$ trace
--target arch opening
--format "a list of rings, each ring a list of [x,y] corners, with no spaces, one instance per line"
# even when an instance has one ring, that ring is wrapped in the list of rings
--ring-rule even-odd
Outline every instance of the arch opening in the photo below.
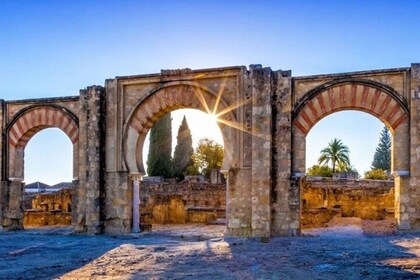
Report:
[[[293,127],[294,131],[294,155],[293,170],[295,174],[305,174],[311,166],[307,166],[307,142],[316,128],[324,122],[328,122],[323,133],[330,135],[329,140],[325,142],[325,137],[321,137],[317,140],[322,142],[323,148],[327,147],[329,141],[336,137],[334,128],[335,124],[327,120],[335,120],[337,115],[355,111],[363,117],[346,117],[346,121],[353,121],[353,124],[346,125],[355,127],[359,137],[358,141],[354,141],[356,133],[347,128],[344,145],[349,145],[347,141],[352,142],[352,146],[362,145],[366,146],[368,142],[367,134],[377,131],[370,141],[374,142],[379,140],[378,128],[382,128],[384,124],[391,133],[392,142],[391,153],[391,168],[388,178],[393,179],[393,175],[405,174],[409,170],[408,131],[408,117],[406,105],[387,89],[366,84],[346,81],[319,87],[299,101],[294,111]],[[312,217],[312,222],[317,223],[324,219],[330,220],[333,215],[370,217],[372,219],[390,219],[394,230],[397,216],[393,211],[397,196],[394,192],[394,184],[392,180],[381,182],[366,181],[365,183],[357,177],[353,179],[332,179],[325,181],[317,182],[318,178],[304,177],[300,185],[302,210],[301,217],[301,224],[305,229],[305,225],[311,224],[308,217]],[[365,164],[359,167],[363,173],[369,167],[373,157],[366,159],[365,155]],[[364,127],[373,120],[376,124],[373,129]],[[344,201],[337,202],[337,197],[347,196]],[[369,208],[382,210],[370,212],[365,209]],[[309,162],[314,163],[314,155]],[[309,152],[318,154],[319,150]],[[355,185],[353,189],[346,185]],[[362,220],[362,226],[367,224]]]
[[[223,92],[216,93],[207,88],[205,89],[193,84],[180,84],[176,83],[159,89],[151,93],[137,104],[131,113],[128,122],[125,127],[124,159],[125,169],[130,173],[136,173],[145,174],[146,172],[143,163],[142,149],[145,142],[146,135],[149,130],[157,120],[167,113],[179,109],[194,109],[217,116],[219,126],[222,133],[225,151],[224,161],[222,169],[227,169],[233,164],[234,156],[232,148],[235,130],[239,127],[233,110],[242,105],[228,106],[223,99]]]
[[[147,176],[143,177],[140,187],[140,215],[141,227],[153,227],[152,232],[159,232],[164,224],[178,225],[176,229],[180,228],[191,227],[195,224],[205,225],[211,223],[225,224],[226,213],[226,183],[220,171],[220,165],[223,159],[223,141],[222,134],[218,125],[209,115],[195,109],[177,109],[160,118],[154,125],[159,125],[159,135],[163,135],[160,127],[166,127],[165,122],[171,122],[171,134],[164,137],[170,139],[158,138],[156,133],[153,137],[153,144],[149,141],[152,128],[148,131],[143,148],[143,159]],[[159,148],[157,153],[170,165],[160,162],[158,169],[154,163],[149,169],[147,163],[149,155],[149,144]],[[216,164],[215,168],[209,169],[204,166],[209,163],[204,156],[212,156],[211,165]],[[163,179],[164,174],[167,174],[162,166],[170,169],[168,178]],[[220,226],[220,231],[224,231],[224,226]],[[156,157],[156,148],[152,153]],[[188,159],[184,156],[189,156],[190,160],[187,164]],[[187,125],[189,132],[185,133]]]
[[[16,201],[14,205],[9,205],[8,211],[16,213],[17,217],[23,217],[12,221],[13,227],[22,228],[24,224],[28,225],[28,211],[22,213],[25,204],[29,207],[32,207],[32,202],[25,203],[25,185],[24,181],[25,177],[25,167],[24,160],[26,148],[31,139],[35,136],[37,138],[52,130],[61,134],[67,139],[64,145],[68,145],[70,140],[70,158],[73,162],[69,169],[66,187],[72,187],[72,180],[78,177],[78,120],[71,112],[62,107],[54,105],[30,106],[17,113],[6,128],[7,138],[6,151],[8,154],[4,176],[9,185],[11,201]],[[69,209],[68,205],[63,206],[61,202],[57,203],[44,204],[37,209],[43,212],[38,214],[36,225],[44,225],[57,223],[58,218],[56,216],[64,210]],[[58,195],[57,201],[64,197],[67,197],[66,201],[71,204],[71,189],[62,194]],[[71,222],[71,214],[63,215],[64,222],[69,225]],[[49,189],[48,186],[38,183],[34,188],[44,190]],[[52,158],[57,158],[57,154],[48,156]],[[53,137],[47,137],[49,141]],[[33,214],[38,211],[32,211]]]
[[[24,147],[24,180],[25,184],[24,201],[24,215],[23,224],[24,228],[47,226],[68,226],[71,222],[71,208],[72,198],[71,194],[73,175],[73,146],[70,140],[64,132],[57,128],[47,128],[41,130],[32,136]]]
[[[230,168],[235,162],[236,155],[233,152],[234,142],[237,126],[234,110],[241,105],[228,106],[223,97],[223,91],[217,93],[196,84],[187,83],[187,84],[174,83],[153,91],[145,98],[141,100],[134,108],[125,127],[124,160],[126,170],[132,175],[139,174],[146,175],[146,170],[143,160],[148,156],[143,153],[147,134],[149,130],[156,122],[160,118],[169,112],[175,111],[179,109],[192,109],[201,113],[214,115],[213,120],[217,115],[218,123],[217,131],[219,129],[224,145],[223,149],[224,157],[221,169],[226,170]],[[187,205],[187,209],[196,209],[196,214],[188,214],[189,210],[183,212],[189,221],[193,221],[194,217],[217,217],[226,203],[226,185],[224,182],[221,187],[214,189],[217,192],[223,193],[222,198],[218,199],[219,202],[212,206],[208,199],[203,197],[189,202],[179,198],[177,203]],[[199,189],[206,190],[203,186],[203,182],[192,182],[187,182],[190,193],[192,191],[199,195],[200,193]],[[207,205],[200,206],[199,199],[206,201]],[[179,128],[174,127],[172,132],[177,133]],[[140,204],[145,202],[141,199]],[[131,180],[134,186],[135,181]],[[198,190],[193,191],[194,187]]]

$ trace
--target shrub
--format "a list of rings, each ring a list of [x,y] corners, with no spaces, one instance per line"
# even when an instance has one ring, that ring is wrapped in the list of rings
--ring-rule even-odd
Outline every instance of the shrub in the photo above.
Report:
[[[308,169],[308,176],[313,176],[328,177],[332,177],[333,175],[332,169],[328,166],[324,166],[314,165]]]
[[[380,169],[376,169],[369,171],[365,172],[365,179],[371,179],[382,180],[386,180],[388,179],[388,175],[387,174],[384,170]]]

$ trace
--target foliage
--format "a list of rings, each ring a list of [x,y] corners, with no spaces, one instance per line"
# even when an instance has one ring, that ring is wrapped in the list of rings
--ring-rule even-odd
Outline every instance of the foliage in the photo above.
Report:
[[[172,159],[173,175],[179,180],[183,180],[185,172],[189,166],[192,166],[193,162],[191,158],[194,152],[192,145],[192,141],[191,132],[188,126],[185,116],[184,117],[178,131],[177,140],[177,144],[175,148],[173,160]]]
[[[306,175],[311,176],[328,177],[332,177],[333,173],[331,168],[328,166],[313,165],[313,166],[308,169],[308,174]]]
[[[158,120],[155,124],[151,129],[150,134],[150,142],[148,158],[147,163],[148,167],[147,172],[149,176],[162,176],[165,178],[171,177],[171,146],[172,142],[171,127],[171,117],[170,112]]]
[[[383,129],[381,132],[380,136],[379,143],[376,149],[372,163],[371,169],[373,170],[378,169],[387,170],[389,171],[391,167],[391,139],[390,134],[385,125]]]
[[[205,175],[208,179],[212,169],[220,169],[223,162],[224,151],[222,146],[214,141],[207,138],[199,140],[198,146],[195,151],[193,155],[192,154],[193,165],[188,168],[188,174],[200,174]]]
[[[322,165],[328,165],[329,162],[331,162],[332,168],[332,172],[335,173],[337,165],[344,169],[349,166],[350,166],[349,151],[348,147],[343,144],[340,140],[335,138],[329,142],[327,147],[321,150],[321,155],[319,159],[318,158],[318,163]]]
[[[388,176],[384,170],[380,169],[376,169],[369,171],[365,172],[365,179],[372,179],[383,180],[387,180],[388,178]]]

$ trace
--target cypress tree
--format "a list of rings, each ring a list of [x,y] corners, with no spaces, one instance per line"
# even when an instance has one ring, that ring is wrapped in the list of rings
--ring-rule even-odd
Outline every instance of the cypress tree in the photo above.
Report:
[[[184,174],[187,168],[193,164],[191,156],[193,155],[194,151],[192,145],[192,141],[191,132],[188,125],[185,114],[178,131],[177,138],[177,144],[175,148],[173,160],[172,164],[173,168],[173,174],[177,179],[182,180],[184,179]]]
[[[373,159],[371,168],[374,169],[390,170],[391,164],[391,139],[390,134],[387,128],[384,126],[383,130],[381,132],[378,146],[377,147]]]
[[[147,164],[148,165],[147,172],[149,176],[162,176],[165,178],[171,177],[171,154],[172,144],[171,121],[171,117],[170,112],[159,119],[151,129],[150,134],[150,143]]]

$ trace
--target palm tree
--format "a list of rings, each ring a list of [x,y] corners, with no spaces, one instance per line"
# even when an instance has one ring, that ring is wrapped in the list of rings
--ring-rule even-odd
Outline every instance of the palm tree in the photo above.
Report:
[[[332,166],[332,168],[333,174],[336,170],[336,166],[338,165],[342,167],[349,166],[350,166],[350,162],[349,155],[350,152],[347,146],[346,146],[339,140],[335,138],[333,140],[328,143],[328,147],[327,147],[322,150],[321,151],[321,155],[319,159],[318,158],[318,163],[323,165],[328,164],[331,160]]]

